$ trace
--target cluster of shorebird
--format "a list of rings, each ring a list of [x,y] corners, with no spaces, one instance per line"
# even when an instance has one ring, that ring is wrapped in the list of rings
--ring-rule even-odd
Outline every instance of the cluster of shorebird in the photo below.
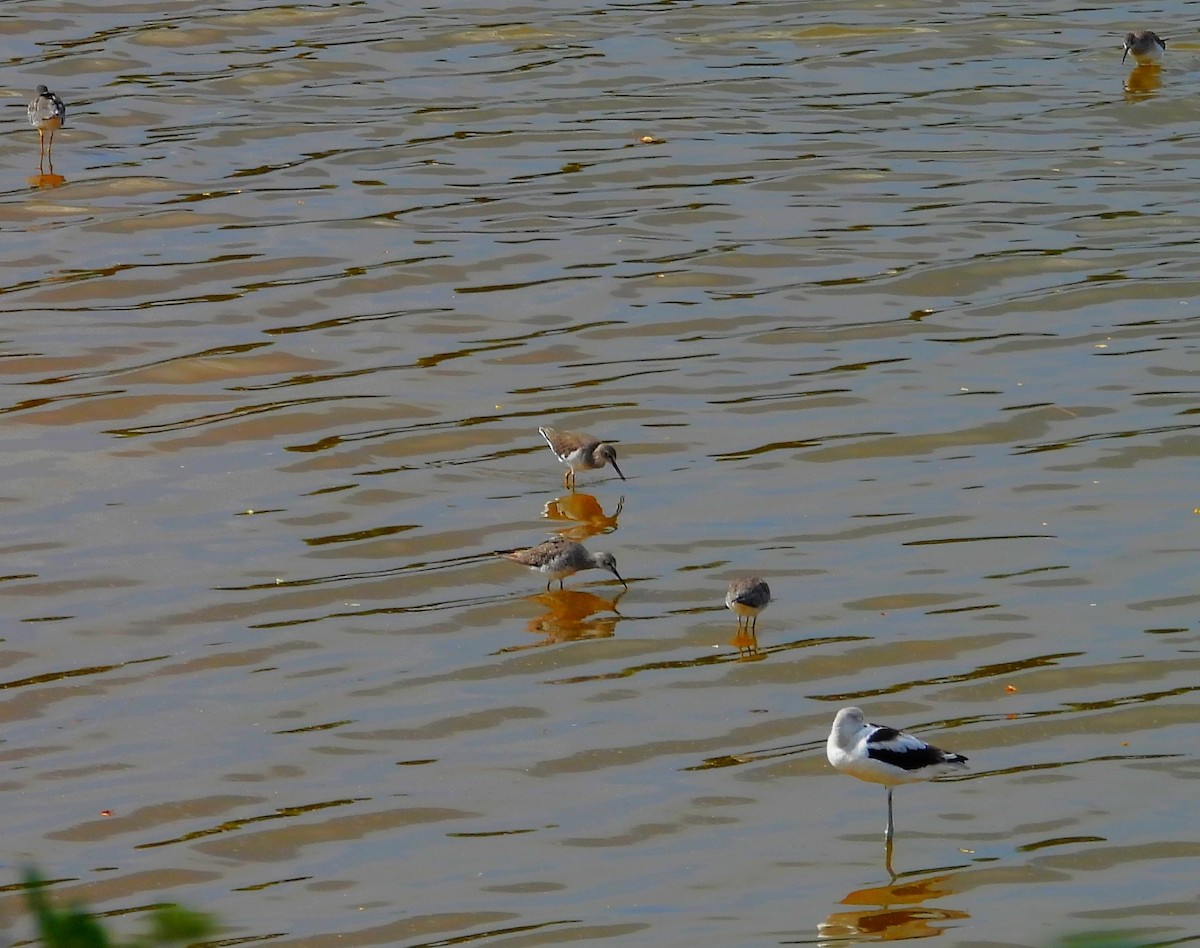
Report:
[[[580,543],[556,536],[533,547],[504,552],[504,557],[547,576],[547,592],[555,579],[562,590],[565,578],[585,569],[603,569],[610,572],[627,587],[617,568],[614,556],[606,552],[591,553]],[[618,466],[615,446],[586,433],[541,427],[539,431],[558,460],[569,468],[564,475],[564,487],[574,489],[578,472],[585,470],[598,470],[609,464],[622,480],[626,479]],[[738,577],[729,583],[725,605],[738,616],[739,627],[755,628],[758,614],[771,602],[769,585],[757,576]]]
[[[837,711],[826,745],[826,757],[835,770],[887,788],[887,866],[891,869],[891,844],[894,836],[893,793],[896,786],[925,781],[967,769],[967,757],[938,748],[905,731],[868,722],[860,708],[845,707]],[[627,588],[611,552],[589,552],[582,544],[558,535],[532,547],[508,551],[502,555],[547,577],[547,592],[556,579],[561,590],[564,579],[586,569],[602,569],[612,573]],[[627,479],[618,466],[615,446],[588,434],[543,427],[538,429],[557,459],[567,466],[563,486],[574,489],[578,472],[611,466],[622,480]],[[730,581],[724,603],[738,618],[739,628],[755,629],[758,615],[772,600],[768,584],[757,576],[742,576]],[[61,99],[42,84],[28,107],[29,122],[38,130],[43,156],[48,158],[55,131],[62,126],[67,111]],[[1159,63],[1167,43],[1151,30],[1126,34],[1122,62],[1131,54],[1140,66]]]
[[[845,707],[837,713],[826,743],[827,760],[837,771],[886,787],[888,814],[885,836],[889,871],[891,864],[891,846],[894,833],[893,790],[898,785],[924,781],[966,769],[967,757],[934,746],[907,732],[867,722],[863,712],[857,707]],[[615,558],[609,552],[590,552],[581,544],[558,535],[533,547],[504,552],[504,557],[547,576],[547,591],[556,579],[561,589],[565,579],[584,569],[605,569],[627,586],[617,569]],[[589,434],[544,427],[538,429],[557,459],[567,466],[563,486],[574,489],[578,472],[611,466],[622,480],[626,478],[618,466],[615,446]],[[757,576],[743,576],[730,581],[724,602],[738,618],[739,628],[754,629],[759,613],[769,604],[771,596],[768,584]]]

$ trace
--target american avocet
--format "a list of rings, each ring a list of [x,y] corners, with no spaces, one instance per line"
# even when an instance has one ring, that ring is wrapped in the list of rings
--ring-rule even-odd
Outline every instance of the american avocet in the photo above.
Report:
[[[892,797],[894,787],[903,784],[930,780],[938,776],[967,769],[967,757],[941,750],[906,732],[866,722],[863,712],[858,707],[846,707],[837,712],[827,743],[827,758],[835,769],[865,781],[886,785],[888,796],[888,817],[885,839],[890,843],[894,831]]]
[[[757,615],[770,603],[771,596],[768,584],[757,576],[739,577],[730,582],[725,600],[726,606],[737,615],[739,629],[744,626],[748,629],[756,628]]]
[[[559,537],[552,538],[534,547],[515,550],[502,554],[508,559],[549,576],[546,590],[556,578],[560,583],[560,589],[563,589],[563,580],[581,570],[596,568],[608,570],[627,587],[617,570],[613,555],[605,552],[591,553],[582,544]]]
[[[51,149],[55,131],[61,127],[66,118],[66,108],[61,98],[48,90],[46,85],[38,85],[35,96],[28,104],[27,115],[29,123],[38,130],[40,150],[39,169],[47,158],[52,161]]]
[[[539,432],[544,438],[559,461],[569,467],[564,476],[564,486],[574,488],[576,472],[580,470],[593,470],[602,468],[606,463],[611,465],[622,480],[626,479],[616,463],[616,451],[613,446],[585,433],[560,430],[548,427],[539,427]]]
[[[1167,42],[1152,31],[1144,30],[1137,32],[1131,32],[1126,35],[1124,45],[1123,64],[1127,55],[1132,54],[1138,64],[1155,64],[1162,60]]]

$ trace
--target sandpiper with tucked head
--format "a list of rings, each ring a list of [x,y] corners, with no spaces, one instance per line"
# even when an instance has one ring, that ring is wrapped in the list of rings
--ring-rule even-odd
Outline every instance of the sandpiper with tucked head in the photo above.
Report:
[[[534,547],[510,551],[503,554],[508,559],[548,576],[547,591],[554,580],[558,580],[562,589],[564,579],[582,570],[596,568],[608,570],[627,587],[626,583],[617,571],[615,560],[612,554],[604,552],[591,553],[581,544],[559,536],[549,539]]]
[[[27,114],[29,123],[38,130],[40,150],[39,167],[50,155],[54,134],[64,123],[66,115],[66,108],[61,98],[48,90],[47,86],[39,84],[34,98],[28,103]]]
[[[738,616],[738,626],[750,629],[756,628],[757,616],[771,601],[771,594],[768,584],[757,576],[748,576],[734,579],[730,582],[725,600],[726,606]]]
[[[967,757],[941,750],[906,732],[866,722],[863,712],[858,707],[845,707],[837,712],[826,746],[828,762],[837,770],[866,781],[886,785],[888,796],[888,820],[884,838],[890,843],[894,831],[892,800],[893,787],[903,784],[930,780],[939,776],[967,769]]]
[[[1144,30],[1137,32],[1131,32],[1126,35],[1124,45],[1123,64],[1128,55],[1132,54],[1137,64],[1155,64],[1161,62],[1167,42],[1152,31]]]
[[[564,486],[574,488],[576,472],[580,470],[593,470],[602,468],[606,463],[611,465],[622,480],[626,479],[616,463],[616,451],[613,446],[585,433],[565,431],[548,427],[539,427],[539,432],[544,438],[559,461],[568,466],[568,470],[564,476]]]

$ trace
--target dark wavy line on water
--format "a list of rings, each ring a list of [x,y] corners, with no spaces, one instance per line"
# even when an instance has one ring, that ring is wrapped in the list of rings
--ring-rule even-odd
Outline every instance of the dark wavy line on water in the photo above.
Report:
[[[1058,535],[1048,534],[1017,534],[1013,535],[986,535],[982,536],[908,541],[903,542],[901,546],[926,546],[1005,540],[1030,539],[1059,539]]]
[[[1060,441],[1014,447],[1012,454],[1019,456],[1059,450],[1096,441],[1119,440],[1154,434],[1167,434],[1197,430],[1200,425],[1194,424],[1176,424],[1114,431],[1098,432]]]

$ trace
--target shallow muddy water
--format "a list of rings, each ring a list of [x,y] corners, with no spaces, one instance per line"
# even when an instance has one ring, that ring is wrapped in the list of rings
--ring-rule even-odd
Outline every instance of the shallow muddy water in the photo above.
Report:
[[[111,3],[4,4],[6,134],[2,137],[3,388],[0,791],[8,829],[0,920],[12,942],[28,938],[18,874],[34,860],[61,899],[83,899],[131,932],[151,905],[174,899],[220,916],[224,944],[731,946],[942,937],[941,944],[1045,946],[1066,931],[1130,931],[1140,945],[1196,939],[1196,836],[1200,387],[1196,182],[1200,3],[1139,4],[1117,11],[1053,4],[793,2],[468,5]],[[971,758],[962,778],[896,790],[895,880],[883,867],[884,790],[832,772],[823,748],[835,712],[847,703]],[[495,555],[558,532],[614,554],[628,590],[605,572],[583,572],[558,586]],[[615,442],[622,471],[582,472],[572,495],[537,426],[587,430]],[[24,106],[40,82],[66,99],[69,117],[43,170]],[[755,572],[775,594],[750,640],[722,604],[729,579]],[[1169,39],[1162,69],[1121,65],[1121,37],[1146,26]]]

